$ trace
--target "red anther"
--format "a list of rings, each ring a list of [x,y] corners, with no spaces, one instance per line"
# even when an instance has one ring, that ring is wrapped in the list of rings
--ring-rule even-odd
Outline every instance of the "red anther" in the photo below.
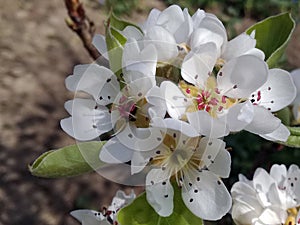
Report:
[[[207,105],[205,109],[208,113],[209,111],[210,113],[211,107]]]
[[[222,111],[224,107],[223,106],[219,106],[218,111]]]
[[[222,103],[225,104],[226,102],[226,96],[222,96]]]
[[[187,88],[186,91],[187,94],[190,94],[191,91],[190,88]]]
[[[209,105],[210,104],[214,106],[216,106],[218,103],[219,101],[217,100],[219,99],[213,98],[209,101]]]
[[[196,99],[198,103],[199,103],[203,102],[203,98],[199,93]]]
[[[203,110],[205,108],[205,104],[203,102],[199,104],[198,105],[198,110]]]
[[[210,97],[210,93],[207,91],[202,90],[202,93],[201,91],[202,96],[206,99]]]
[[[215,88],[215,92],[218,94],[220,94],[220,92],[218,88]]]
[[[135,104],[133,104],[130,109],[130,112],[133,112],[134,111],[136,107]]]

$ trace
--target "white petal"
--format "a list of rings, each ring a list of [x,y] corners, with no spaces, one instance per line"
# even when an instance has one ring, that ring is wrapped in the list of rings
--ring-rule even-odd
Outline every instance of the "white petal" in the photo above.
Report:
[[[156,22],[157,22],[157,18],[158,18],[161,12],[161,11],[155,8],[151,10],[145,23],[141,25],[141,27],[145,33],[146,32],[152,27],[155,26]]]
[[[66,82],[66,86],[69,90],[74,91],[83,91],[93,96],[96,101],[100,104],[103,105],[111,103],[114,98],[119,91],[119,83],[116,77],[111,70],[99,65],[95,64],[90,64],[86,65],[78,65],[74,67],[73,75],[67,77]]]
[[[84,210],[76,210],[71,212],[70,214],[80,222],[83,224],[81,225],[108,225],[110,224],[102,214],[96,211],[92,210],[82,209]]]
[[[281,123],[280,119],[279,119],[276,117],[269,111],[263,107],[259,106],[254,106],[253,108],[254,112],[254,116],[252,122],[245,127],[245,130],[249,131],[256,134],[268,134],[274,131],[279,127]]]
[[[253,188],[253,187],[248,184],[244,182],[239,181],[239,182],[234,183],[234,184],[231,189],[231,192],[233,199],[240,195],[245,196],[251,196],[255,197],[256,193],[256,192]]]
[[[177,56],[178,52],[177,45],[174,36],[168,31],[162,27],[158,26],[154,26],[146,33],[145,38],[145,45],[152,44],[156,47],[158,59],[160,61],[165,61],[173,58]]]
[[[183,22],[175,32],[174,35],[175,39],[177,43],[187,43],[187,41],[189,37],[192,32],[193,28],[193,24],[191,16],[189,14],[187,9],[185,8],[183,11],[184,20]]]
[[[187,54],[182,64],[181,74],[184,80],[188,82],[196,85],[201,87],[204,86],[206,81],[209,76],[210,72],[212,71],[217,59],[217,49],[215,44],[213,43],[208,43],[200,46]]]
[[[131,38],[133,38],[137,40],[141,40],[143,37],[143,35],[140,30],[133,26],[126,26],[124,30],[120,32],[123,35],[128,39]]]
[[[237,202],[233,204],[231,212],[232,218],[237,225],[247,224],[251,224],[253,220],[259,216],[259,214],[257,214],[253,208],[247,207],[249,206],[244,204]]]
[[[173,5],[169,7],[161,12],[157,20],[156,24],[163,27],[167,30],[172,34],[173,34],[177,31],[180,26],[184,21],[184,17],[183,13],[181,9],[178,5]]]
[[[71,136],[78,140],[84,141],[91,140],[108,131],[112,129],[112,125],[110,119],[110,114],[107,108],[103,106],[96,106],[95,100],[87,99],[83,99],[75,98],[75,99],[66,103],[66,107],[69,111],[72,104],[72,117],[61,120],[61,126],[63,130]]]
[[[296,96],[296,88],[289,73],[287,71],[280,69],[270,69],[269,72],[268,78],[265,84],[261,87],[260,87],[258,91],[261,91],[261,98],[259,102],[258,100],[258,103],[273,112],[277,111],[287,106],[291,103],[292,103],[294,99]]]
[[[112,214],[114,218],[115,219],[117,211],[124,207],[126,205],[131,203],[136,196],[135,195],[134,191],[132,190],[130,195],[126,195],[124,191],[118,190],[112,201],[110,206],[107,209],[108,211],[112,211]]]
[[[275,181],[264,169],[260,168],[257,168],[255,172],[253,178],[253,184],[255,188],[257,191],[267,193],[269,190],[272,184],[276,182]]]
[[[232,217],[236,224],[241,224],[239,225],[246,224],[254,224],[258,225],[255,222],[261,213],[263,209],[260,205],[259,203],[254,196],[251,196],[243,195],[233,199],[233,205],[231,215],[232,213]]]
[[[143,74],[150,76],[155,76],[157,57],[156,49],[155,49],[154,45],[148,45],[143,49],[141,50],[136,40],[134,39],[128,39],[124,47],[122,59],[122,67],[127,70],[138,71],[142,73]]]
[[[287,140],[290,135],[290,133],[286,126],[282,124],[280,124],[280,126],[271,133],[265,134],[261,134],[260,136],[268,140],[273,141],[280,141],[284,142],[287,141]]]
[[[282,184],[285,179],[287,175],[287,171],[286,166],[282,164],[283,165],[279,165],[276,164],[272,165],[270,172],[270,176],[274,178],[279,185]]]
[[[279,189],[278,185],[275,183],[273,183],[270,188],[269,192],[267,194],[268,199],[272,204],[272,205],[281,207],[281,208],[286,210],[286,209],[295,207],[297,204],[293,197],[286,193],[288,192],[281,189]]]
[[[262,60],[254,56],[250,55],[245,55],[238,57],[231,60],[226,63],[219,72],[217,79],[218,87],[222,93],[229,97],[236,98],[248,98],[252,92],[253,92],[263,85],[266,82],[268,73],[267,64]]]
[[[228,113],[224,115],[225,118],[230,131],[234,132],[239,131],[243,129],[253,120],[254,114],[253,105],[248,101],[247,101],[244,103],[237,104],[229,108]]]
[[[197,28],[192,34],[190,39],[190,43],[191,49],[195,49],[199,47],[201,45],[206,44],[211,42],[215,44],[217,48],[217,52],[218,56],[220,54],[220,50],[224,40],[223,39],[220,35],[208,29],[204,28]]]
[[[202,162],[203,161],[206,167],[207,166],[208,167],[214,164],[218,163],[219,162],[215,162],[217,155],[221,152],[219,151],[225,150],[225,142],[219,139],[211,139],[206,137],[202,137],[200,141],[199,146],[197,149],[195,154],[199,154],[199,159],[200,157]],[[217,167],[218,165],[215,165],[217,166],[212,166],[213,171],[215,168],[215,170],[219,169]],[[227,158],[223,159],[227,162]],[[223,162],[222,161],[222,165],[220,165],[218,166],[223,166]],[[226,170],[229,169],[227,168],[223,168]],[[229,162],[229,166],[230,168],[230,160]],[[226,173],[228,171],[225,171],[225,172]]]
[[[278,209],[274,208],[272,209],[270,208],[266,208],[262,213],[259,218],[264,224],[274,225],[275,224],[281,224],[285,222],[286,221],[282,221],[281,216],[282,218],[281,214],[285,212],[281,209],[281,211],[278,207]],[[284,214],[287,216],[287,213]]]
[[[128,83],[126,87],[125,87],[128,91],[130,98],[134,98],[137,101],[142,99],[145,97],[149,90],[155,86],[155,77],[153,76],[141,76],[143,75],[139,72],[135,71],[131,71],[130,74],[132,76],[136,78],[129,83]],[[123,96],[121,95],[120,95],[121,97]],[[128,79],[127,77],[126,80]]]
[[[204,10],[197,9],[197,10],[192,17],[193,25],[194,29],[198,28],[201,22],[206,15]]]
[[[156,118],[154,117],[164,118],[166,113],[167,109],[166,103],[164,98],[163,95],[161,88],[155,86],[149,90],[145,97],[148,103],[151,105],[148,110],[148,114],[150,115],[151,119]]]
[[[155,151],[155,150],[151,151],[134,151],[133,154],[131,161],[131,174],[135,174],[141,172],[149,162],[150,158],[151,158],[156,154]]]
[[[212,138],[217,138],[226,136],[229,134],[229,130],[224,121],[218,118],[214,118],[210,116],[207,112],[202,110],[203,111],[199,111],[191,113],[186,113],[189,122],[199,133],[199,134]]]
[[[154,127],[157,127],[174,131],[178,131],[182,134],[187,136],[188,137],[195,137],[199,136],[198,132],[189,124],[183,121],[170,118],[165,118],[167,119],[157,119],[152,121],[154,122],[150,124]]]
[[[253,48],[253,49],[248,50],[250,51],[245,52],[245,55],[252,55],[257,57],[261,59],[262,60],[266,59],[265,58],[265,55],[263,51],[257,48]]]
[[[161,89],[164,94],[164,97],[166,101],[167,109],[168,113],[172,118],[177,119],[181,119],[181,117],[185,114],[186,108],[186,107],[190,105],[191,103],[185,96],[179,88],[173,83],[169,81],[165,81],[160,85]]]
[[[98,51],[105,59],[109,59],[108,54],[106,43],[105,36],[97,34],[93,37],[92,43]]]
[[[225,51],[222,56],[227,61],[236,57],[240,56],[244,54],[248,51],[254,48],[255,48],[256,42],[256,40],[249,35],[245,34],[247,33],[242,33],[233,39],[228,42],[226,47]]]
[[[99,156],[101,161],[109,163],[121,163],[130,161],[132,157],[133,151],[134,150],[129,149],[117,140],[117,138],[113,137],[115,138],[112,138],[108,141],[105,144],[102,148]]]
[[[149,203],[160,216],[166,217],[171,215],[173,211],[173,201],[174,191],[172,186],[169,180],[168,174],[163,171],[164,170],[158,169],[153,169],[147,174],[146,181],[146,195],[148,203]]]
[[[184,180],[184,184],[182,188],[182,198],[185,204],[189,210],[197,216],[203,219],[208,220],[217,220],[221,218],[230,210],[232,201],[231,197],[222,181],[219,180],[219,178],[209,171],[205,171],[199,172],[193,171],[199,174],[186,174],[186,178]],[[189,183],[192,184],[191,188]]]
[[[300,68],[299,68],[297,69],[296,69],[292,71],[291,70],[291,75],[295,85],[299,93],[300,93]]]
[[[288,187],[287,187],[290,191],[292,196],[291,197],[296,199],[299,206],[300,204],[300,171],[298,166],[294,164],[293,164],[289,167],[288,172],[288,177],[287,181]]]
[[[222,23],[216,16],[212,14],[206,13],[205,17],[201,20],[201,22],[196,30],[196,32],[193,32],[192,37],[191,43],[194,43],[193,45],[191,44],[191,48],[197,47],[197,42],[199,43],[199,40],[201,40],[200,42],[213,42],[217,45],[218,51],[218,55],[220,55],[224,48],[225,48],[227,40],[227,35],[226,30]],[[197,33],[202,36],[203,34],[203,37],[197,36],[196,33]],[[202,30],[202,32],[197,31],[198,29]],[[211,37],[209,38],[206,37]]]
[[[160,145],[163,139],[162,138],[162,134],[161,129],[156,127],[142,128],[137,128],[133,126],[129,125],[126,125],[126,126],[121,132],[116,135],[116,137],[119,141],[120,142],[128,148],[133,150],[140,151],[148,151],[153,149]]]
[[[208,169],[215,174],[218,175],[223,178],[228,178],[230,173],[231,167],[231,157],[229,153],[226,149],[221,149],[215,158],[213,163],[208,166]]]

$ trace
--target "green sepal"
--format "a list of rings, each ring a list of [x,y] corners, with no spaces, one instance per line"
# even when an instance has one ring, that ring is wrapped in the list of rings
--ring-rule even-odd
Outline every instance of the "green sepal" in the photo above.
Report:
[[[139,196],[129,205],[120,210],[118,214],[118,222],[123,225],[165,225],[169,224],[184,225],[203,225],[202,219],[196,216],[187,208],[182,200],[181,191],[176,184],[173,185],[174,191],[174,208],[173,212],[170,216],[166,217],[162,217],[158,215],[152,207],[148,204],[146,197],[146,193],[144,193]]]
[[[289,136],[287,141],[282,143],[280,144],[282,144],[289,147],[300,148],[300,127],[291,127],[287,126],[287,128],[288,128],[290,132],[290,136]]]
[[[90,172],[104,164],[104,163],[100,161],[99,156],[101,149],[105,142],[91,141],[93,142],[84,142],[74,145],[68,146],[55,150],[51,150],[44,153],[35,160],[32,165],[29,165],[29,169],[32,175],[40,177],[49,178],[58,178],[74,176],[80,175],[85,173]]]
[[[290,107],[286,107],[282,109],[281,110],[276,112],[275,115],[275,116],[279,118],[284,125],[289,126],[291,125],[291,116],[292,118],[291,112],[289,108]]]
[[[121,80],[122,67],[122,63],[123,47],[126,42],[126,39],[119,31],[112,27],[108,26],[106,29],[106,43],[108,51],[110,69],[115,73],[117,77]]]
[[[257,40],[256,47],[261,50],[265,53],[265,59],[269,66],[269,68],[274,68],[279,60],[283,54],[288,42],[295,27],[295,23],[290,14],[291,13],[283,13],[278,15],[269,17],[262,21],[255,24],[247,29],[246,33],[250,35],[255,29],[255,39]]]

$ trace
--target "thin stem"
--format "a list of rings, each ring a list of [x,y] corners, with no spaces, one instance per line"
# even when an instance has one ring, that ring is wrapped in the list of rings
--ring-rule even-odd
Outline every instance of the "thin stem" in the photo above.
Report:
[[[70,29],[76,33],[82,41],[83,44],[86,49],[90,55],[94,60],[98,59],[101,55],[97,50],[92,44],[92,40],[95,32],[95,27],[94,22],[90,20],[88,16],[86,14],[82,3],[78,0],[65,0],[65,4],[68,11],[69,16],[65,19],[66,23]]]

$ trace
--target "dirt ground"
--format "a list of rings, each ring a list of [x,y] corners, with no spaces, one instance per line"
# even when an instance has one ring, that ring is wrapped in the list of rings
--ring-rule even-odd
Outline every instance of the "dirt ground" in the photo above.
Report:
[[[70,211],[80,206],[88,205],[99,209],[103,206],[109,204],[111,198],[119,186],[106,180],[96,173],[91,173],[80,177],[64,179],[44,179],[33,177],[28,171],[27,165],[42,153],[50,149],[55,149],[76,142],[63,132],[59,126],[59,120],[67,116],[63,106],[65,101],[74,96],[65,89],[64,80],[72,71],[74,65],[82,63],[90,63],[91,59],[86,52],[77,36],[67,28],[64,22],[66,11],[62,0],[41,1],[37,0],[0,0],[0,88],[0,206],[0,225],[74,225],[79,224],[68,215]],[[97,32],[103,32],[103,24],[106,14],[97,1],[85,0],[87,13],[97,25]],[[163,8],[164,6],[160,1],[144,1],[143,10],[139,10],[131,15],[131,19],[136,22],[143,20],[148,9],[154,7]]]

